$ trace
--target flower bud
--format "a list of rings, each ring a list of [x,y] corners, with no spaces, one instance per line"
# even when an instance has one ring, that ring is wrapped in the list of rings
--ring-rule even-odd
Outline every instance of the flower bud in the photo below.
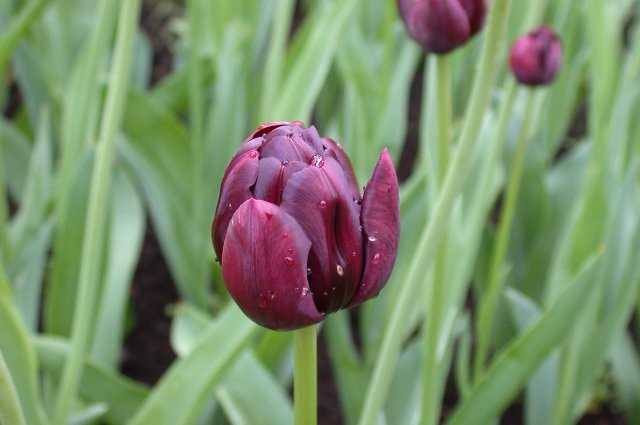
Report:
[[[410,35],[428,52],[439,54],[445,54],[463,45],[482,29],[486,13],[486,0],[398,0],[399,11]]]
[[[515,42],[510,53],[510,62],[511,68],[517,80],[524,85],[533,86],[548,85],[554,80],[562,64],[562,49],[561,42],[551,28],[543,26],[532,31]]]
[[[395,261],[399,235],[399,198],[397,177],[390,157],[386,149],[382,153],[372,176],[361,197],[349,158],[339,145],[331,139],[321,138],[314,127],[304,128],[301,122],[278,122],[260,126],[242,145],[228,166],[223,178],[212,230],[214,248],[221,261],[226,288],[245,314],[259,324],[275,330],[295,329],[319,322],[329,313],[358,304],[377,295],[388,280]]]

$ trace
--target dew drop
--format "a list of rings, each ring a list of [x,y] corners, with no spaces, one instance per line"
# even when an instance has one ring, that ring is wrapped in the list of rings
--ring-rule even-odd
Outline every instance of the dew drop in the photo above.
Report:
[[[310,163],[316,167],[320,168],[324,167],[325,162],[322,156],[318,154],[315,154],[312,159]]]
[[[284,239],[288,238],[289,234],[288,236],[288,232],[287,234],[286,232],[282,234],[282,238]]]
[[[369,236],[368,239],[370,242],[376,242],[377,240],[378,239],[374,236]]]
[[[228,203],[227,207],[228,209],[232,209],[233,208],[232,203]]]
[[[324,291],[323,294],[324,296],[328,296],[328,292],[326,291]]]
[[[270,300],[273,300],[271,301],[275,300],[276,296],[276,293],[275,292],[271,292],[270,296]]]
[[[294,266],[295,262],[293,258],[289,256],[285,256],[287,257],[284,257],[284,261],[286,265],[290,267]]]
[[[331,288],[331,292],[335,292],[337,288],[335,287],[337,286],[332,286]]]
[[[272,213],[265,213],[265,216],[268,221],[272,219],[273,215]]]
[[[309,276],[313,273],[312,272],[311,268],[307,268],[307,276]]]
[[[310,290],[308,288],[304,287],[303,287],[301,292],[301,296],[308,296],[310,294]]]
[[[252,151],[250,151],[249,156],[250,158],[254,159],[258,156],[258,152],[254,150]]]
[[[319,202],[319,206],[322,210],[323,209],[327,207],[327,205],[326,201],[322,200]]]
[[[372,260],[374,264],[378,264],[380,262],[381,258],[382,257],[380,253],[375,253]]]
[[[342,266],[341,265],[337,265],[336,268],[337,273],[339,276],[343,276],[344,274],[344,270]]]

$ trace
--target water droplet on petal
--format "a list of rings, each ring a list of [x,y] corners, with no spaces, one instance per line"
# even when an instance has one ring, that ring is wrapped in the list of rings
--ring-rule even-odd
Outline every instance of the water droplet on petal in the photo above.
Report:
[[[312,272],[311,268],[307,268],[307,276],[309,276],[313,273]]]
[[[382,257],[380,253],[375,253],[372,260],[374,264],[378,264],[380,262],[381,258]]]
[[[357,258],[357,253],[356,251],[352,251],[351,256],[355,258],[356,256]]]
[[[271,220],[273,216],[273,214],[271,213],[265,213],[265,216],[267,220]]]
[[[283,233],[282,236],[283,240],[284,239],[288,238],[288,233]]]
[[[293,258],[289,256],[285,256],[284,259],[285,264],[289,266],[290,267],[294,266],[295,262]]]
[[[316,167],[320,168],[324,167],[325,162],[322,156],[318,154],[315,154],[312,159],[310,163]]]
[[[270,300],[273,300],[271,301],[275,300],[276,297],[276,293],[274,292],[273,291],[270,295]]]
[[[249,152],[249,157],[253,159],[254,159],[258,156],[258,152],[254,150]]]
[[[378,239],[374,236],[369,236],[368,239],[370,242],[376,242],[377,240]]]
[[[322,209],[326,208],[327,204],[326,201],[322,200],[319,203],[319,207]]]
[[[303,287],[301,292],[301,296],[303,297],[309,295],[310,291],[308,288],[304,287]]]
[[[324,291],[323,294],[324,296],[328,296],[328,292],[326,291]]]
[[[334,292],[335,292],[337,288],[335,287],[337,286],[332,286],[331,291]]]
[[[336,268],[337,273],[339,276],[343,276],[344,274],[344,270],[342,266],[341,265],[337,265]]]
[[[232,209],[233,208],[232,203],[228,203],[227,207],[228,209]]]

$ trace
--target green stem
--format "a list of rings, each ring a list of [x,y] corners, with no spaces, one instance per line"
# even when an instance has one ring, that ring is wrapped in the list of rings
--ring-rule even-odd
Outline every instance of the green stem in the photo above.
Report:
[[[425,305],[425,318],[423,328],[423,347],[422,412],[421,425],[431,425],[437,423],[440,413],[440,401],[442,394],[441,372],[438,367],[440,360],[438,356],[438,349],[442,326],[441,323],[445,309],[446,297],[445,283],[446,279],[447,239],[445,235],[437,254],[432,282],[432,287]],[[439,191],[442,183],[445,180],[448,166],[451,135],[452,91],[450,60],[448,55],[433,56],[431,69],[436,75],[431,81],[435,82],[432,92],[436,96],[432,103],[436,117],[436,140],[438,161],[437,166],[437,187]]]
[[[53,425],[66,425],[79,384],[82,372],[82,367],[89,345],[98,288],[101,253],[103,242],[111,179],[111,169],[113,164],[117,132],[120,127],[128,88],[134,41],[140,6],[140,0],[128,0],[122,3],[112,72],[94,164],[88,209],[78,287],[78,294],[74,312],[70,352],[63,371],[54,417]]]
[[[527,106],[523,121],[518,138],[510,176],[504,202],[504,207],[497,233],[488,278],[487,289],[480,302],[477,326],[477,345],[474,366],[475,381],[478,381],[485,369],[491,332],[494,316],[503,285],[503,274],[505,257],[509,242],[511,230],[517,204],[518,194],[524,167],[525,155],[530,138],[533,120],[535,113],[533,92],[527,91]]]
[[[295,425],[317,425],[317,355],[316,326],[313,325],[294,332],[295,359],[294,382],[294,421]]]
[[[1,351],[0,352],[0,424],[25,425],[26,421],[19,401],[16,389]]]
[[[50,0],[34,0],[25,5],[17,17],[11,20],[7,30],[0,38],[0,74],[4,74],[4,69],[9,58],[16,47],[32,24],[42,13]]]
[[[193,224],[194,228],[193,233],[194,253],[209,253],[207,233],[205,230],[208,226],[206,214],[206,207],[204,203],[204,181],[205,159],[204,150],[205,100],[204,96],[202,64],[200,60],[198,46],[198,36],[201,30],[200,26],[202,19],[198,15],[201,11],[198,0],[188,1],[190,29],[191,33],[189,62],[188,66],[189,90],[191,141],[192,185],[191,191],[192,197],[192,206],[194,217]],[[197,257],[197,282],[189,282],[188,291],[184,296],[196,305],[203,308],[207,308],[207,293],[206,289],[208,257],[200,254]]]
[[[399,292],[395,305],[385,329],[382,344],[368,389],[359,424],[364,425],[372,425],[376,422],[389,389],[394,370],[405,333],[406,315],[412,300],[419,291],[423,275],[431,266],[435,252],[439,248],[453,204],[460,192],[467,175],[473,147],[481,126],[494,84],[498,64],[497,59],[503,46],[504,36],[511,0],[495,0],[492,4],[485,36],[486,37],[461,138],[452,163],[447,172],[443,189],[439,195],[432,215],[423,231],[408,271],[407,278]]]

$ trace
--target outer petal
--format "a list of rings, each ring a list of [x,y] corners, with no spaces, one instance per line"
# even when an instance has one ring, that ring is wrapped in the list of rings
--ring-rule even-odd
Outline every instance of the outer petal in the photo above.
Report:
[[[362,222],[365,235],[365,262],[362,280],[357,292],[348,306],[355,306],[377,295],[384,286],[390,276],[396,257],[400,231],[399,202],[398,182],[392,160],[386,148],[382,153],[371,178],[365,190],[362,205]]]
[[[269,133],[279,127],[284,126],[292,126],[303,127],[304,125],[302,122],[298,121],[289,122],[285,121],[275,121],[277,122],[266,123],[259,125],[255,131],[251,133],[245,141],[260,137]]]
[[[349,158],[341,146],[335,141],[329,138],[325,138],[323,141],[323,146],[325,150],[325,154],[334,157],[342,168],[351,192],[354,199],[359,200],[360,196],[359,187],[357,181],[351,162]]]
[[[229,221],[236,210],[241,204],[252,196],[251,187],[255,184],[258,173],[258,166],[259,156],[258,152],[254,149],[245,152],[233,159],[227,170],[222,182],[217,206],[212,229],[212,237],[215,250],[219,259],[222,256],[223,244]]]
[[[307,259],[311,243],[294,219],[277,206],[261,200],[249,199],[240,206],[233,216],[225,238],[222,265],[223,274],[226,285],[231,295],[246,315],[262,326],[277,330],[288,330],[303,327],[320,321],[325,317],[316,308],[306,277]]]
[[[281,206],[287,212],[299,223],[312,243],[312,248],[309,258],[310,274],[308,278],[319,310],[325,312],[333,312],[346,305],[352,297],[360,280],[362,265],[361,233],[359,229],[358,205],[350,198],[341,168],[333,158],[325,158],[318,162],[318,166],[310,166],[291,177],[284,191]]]

